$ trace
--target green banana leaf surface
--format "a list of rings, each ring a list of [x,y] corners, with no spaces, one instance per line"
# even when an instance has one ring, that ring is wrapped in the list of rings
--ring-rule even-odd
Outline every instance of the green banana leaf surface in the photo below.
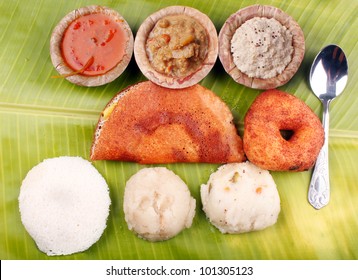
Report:
[[[358,0],[310,0],[288,1],[206,0],[88,1],[13,0],[0,2],[0,259],[209,259],[358,259],[358,112],[358,44]],[[139,238],[127,228],[122,207],[125,183],[132,175],[145,166],[130,162],[97,161],[92,163],[106,180],[109,186],[112,203],[106,229],[98,242],[84,252],[66,256],[49,257],[40,251],[21,223],[18,200],[21,183],[30,169],[45,159],[60,156],[80,156],[88,160],[94,131],[102,110],[115,94],[129,85],[145,80],[133,57],[128,67],[120,77],[107,85],[89,88],[75,85],[64,79],[55,79],[50,77],[57,74],[51,62],[49,48],[52,30],[65,15],[74,9],[93,4],[104,5],[115,9],[126,19],[135,35],[141,23],[152,13],[166,6],[183,5],[194,7],[210,17],[218,32],[228,17],[239,9],[254,4],[264,4],[278,7],[294,18],[300,25],[305,35],[306,49],[304,60],[295,76],[280,89],[301,98],[320,118],[322,114],[322,105],[312,92],[308,80],[310,66],[317,53],[325,46],[332,43],[337,44],[345,51],[349,65],[349,78],[344,93],[332,102],[330,107],[329,166],[331,189],[331,199],[328,205],[320,210],[315,210],[306,199],[312,171],[298,172],[271,172],[277,186],[281,200],[281,211],[276,224],[262,231],[234,235],[222,234],[206,219],[200,199],[200,187],[219,166],[215,164],[170,164],[162,165],[172,170],[185,181],[196,201],[196,213],[192,226],[168,241],[152,243]],[[243,122],[246,111],[261,91],[245,87],[233,81],[218,60],[213,69],[200,83],[214,92],[227,103],[232,112],[240,135],[243,136]]]

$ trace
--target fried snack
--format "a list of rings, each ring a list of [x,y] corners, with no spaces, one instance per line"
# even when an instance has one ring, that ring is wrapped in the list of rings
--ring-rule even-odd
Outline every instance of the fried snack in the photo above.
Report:
[[[290,94],[277,90],[268,90],[259,95],[248,110],[244,120],[244,150],[247,157],[254,164],[264,169],[276,171],[302,171],[310,169],[314,164],[321,148],[324,142],[324,131],[321,123],[319,119],[311,109],[301,100]]]
[[[161,87],[149,81],[145,81],[129,87],[121,92],[112,99],[105,108],[98,122],[91,151],[91,160],[117,160],[138,162],[144,164],[182,162],[200,162],[215,163],[240,162],[245,159],[242,146],[242,141],[233,123],[233,116],[225,103],[211,91],[197,84],[189,88],[173,90]]]

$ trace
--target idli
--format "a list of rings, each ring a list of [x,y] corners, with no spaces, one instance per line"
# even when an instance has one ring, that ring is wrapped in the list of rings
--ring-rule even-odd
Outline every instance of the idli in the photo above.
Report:
[[[160,241],[169,239],[175,236],[184,229],[191,226],[195,213],[196,200],[191,197],[189,189],[182,179],[173,172],[164,167],[155,167],[151,168],[143,168],[135,174],[127,181],[124,194],[124,201],[123,203],[125,218],[129,229],[133,231],[140,237],[149,241]]]
[[[22,223],[41,251],[49,255],[66,255],[84,251],[98,241],[106,227],[106,223],[109,213],[110,202],[109,190],[106,181],[90,162],[79,157],[59,157],[44,160],[29,171],[22,183],[19,196],[19,207]]]
[[[280,210],[280,200],[276,185],[270,173],[266,170],[261,169],[248,161],[241,163],[233,163],[224,165],[211,175],[207,183],[202,185],[200,190],[203,209],[210,222],[223,233],[229,233],[233,234],[261,230],[270,226],[276,223]]]

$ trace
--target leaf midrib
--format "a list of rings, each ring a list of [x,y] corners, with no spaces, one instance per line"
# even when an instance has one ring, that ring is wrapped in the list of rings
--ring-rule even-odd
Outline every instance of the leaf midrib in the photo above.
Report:
[[[76,118],[85,119],[90,120],[97,121],[102,111],[96,110],[88,110],[76,108],[51,107],[47,106],[36,105],[22,104],[15,104],[3,102],[0,102],[0,112],[4,112],[17,114],[28,115],[37,115],[58,116]],[[341,129],[336,129],[332,128],[329,132],[330,137],[337,138],[349,138],[358,139],[358,131],[353,131]],[[243,126],[243,124],[240,120],[239,126]]]
[[[76,108],[53,107],[29,104],[17,104],[2,102],[0,102],[0,112],[4,112],[11,113],[26,115],[39,115],[58,116],[89,119],[98,120],[101,111],[96,110],[88,110]]]

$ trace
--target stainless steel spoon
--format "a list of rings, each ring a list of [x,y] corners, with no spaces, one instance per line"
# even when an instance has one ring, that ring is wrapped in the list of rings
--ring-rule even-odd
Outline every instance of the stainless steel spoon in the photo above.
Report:
[[[310,203],[314,208],[319,209],[328,204],[330,197],[329,166],[328,165],[328,142],[329,120],[329,106],[331,101],[336,97],[341,94],[346,85],[348,77],[348,65],[346,57],[342,49],[336,45],[328,45],[320,51],[314,60],[310,72],[310,82],[311,88],[314,93],[321,101],[323,105],[323,116],[322,121],[325,134],[325,141],[316,161],[311,180],[308,193],[308,199]]]

